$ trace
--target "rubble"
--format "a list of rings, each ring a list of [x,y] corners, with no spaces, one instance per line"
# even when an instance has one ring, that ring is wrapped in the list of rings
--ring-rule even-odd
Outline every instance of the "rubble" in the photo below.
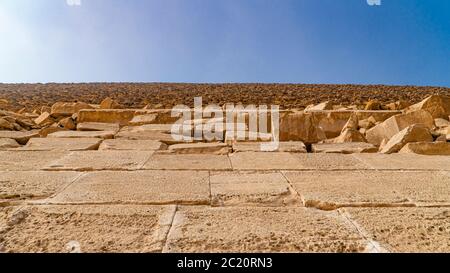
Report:
[[[397,152],[401,150],[407,143],[414,142],[432,142],[433,138],[431,134],[429,129],[423,124],[415,124],[406,128],[395,135],[386,143],[381,150],[381,154],[382,153],[388,154]]]

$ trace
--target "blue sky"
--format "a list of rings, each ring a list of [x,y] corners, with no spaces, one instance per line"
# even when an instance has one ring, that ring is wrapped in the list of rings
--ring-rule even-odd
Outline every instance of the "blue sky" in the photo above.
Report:
[[[382,6],[369,6],[365,0],[81,0],[81,6],[69,6],[65,0],[0,0],[0,82],[253,82],[308,83],[346,83],[450,86],[450,0],[382,0]]]

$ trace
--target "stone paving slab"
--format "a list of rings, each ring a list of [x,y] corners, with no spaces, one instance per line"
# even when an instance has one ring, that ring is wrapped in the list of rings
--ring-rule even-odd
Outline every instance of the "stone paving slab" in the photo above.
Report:
[[[208,172],[186,171],[138,171],[130,172],[104,171],[102,172],[92,172],[82,177],[53,198],[48,201],[51,203],[66,204],[68,203],[75,204],[88,203],[86,204],[109,203],[131,203],[154,204],[173,204],[177,203],[184,204],[210,204],[209,176]]]
[[[364,153],[374,153],[378,152],[378,148],[372,144],[368,143],[360,142],[351,142],[347,143],[328,143],[312,144],[312,151],[315,153],[339,153],[343,154]]]
[[[262,206],[266,205],[271,206],[279,206],[292,205],[300,202],[299,198],[290,189],[290,187],[283,175],[278,172],[263,173],[259,172],[234,172],[212,172],[210,178],[211,187],[212,205],[217,206],[255,205]]]
[[[70,152],[58,151],[45,152],[35,151],[0,151],[0,171],[19,171],[40,170],[53,161],[57,160],[68,154]]]
[[[175,210],[175,206],[134,206],[116,205],[114,206],[30,206],[19,209],[0,210],[0,227],[3,226],[0,245],[3,252],[41,252],[50,253],[61,252],[65,253],[72,252],[161,252]]]
[[[408,154],[392,154],[388,155],[380,154],[355,154],[354,156],[363,162],[370,167],[375,169],[386,170],[450,170],[450,156],[431,156]]]
[[[18,143],[23,145],[27,143],[31,138],[39,137],[39,131],[37,130],[33,130],[24,132],[20,131],[8,131],[0,130],[0,138],[6,138],[13,139],[18,142]]]
[[[345,211],[353,221],[354,221],[370,235],[372,239],[388,250],[392,252],[450,252],[450,208],[391,208],[387,209],[383,208],[346,208]]]
[[[270,151],[273,152],[286,152],[301,153],[305,153],[307,152],[306,147],[303,142],[297,141],[294,141],[290,142],[279,142],[278,150],[274,151]],[[258,142],[235,142],[237,143],[233,143],[233,147],[232,147],[234,152],[264,152],[261,146],[262,143]]]
[[[82,138],[93,138],[108,139],[112,139],[116,133],[115,131],[58,131],[60,132],[55,132],[48,135],[47,137],[50,138],[73,138],[77,139]]]
[[[303,169],[301,162],[297,157],[290,153],[274,152],[267,153],[265,152],[242,152],[229,155],[234,170],[292,170]]]
[[[116,139],[112,139],[110,140],[104,140],[100,145],[99,150],[127,150],[146,151],[150,151],[163,150],[167,149],[167,145],[155,140],[138,140]]]
[[[418,201],[429,204],[440,203],[446,203],[450,204],[450,178],[439,172],[413,172],[373,171],[334,171],[330,172],[322,171],[315,171],[313,172],[285,172],[285,176],[289,180],[293,187],[302,197],[307,207],[314,207],[326,210],[332,210],[341,207],[361,206],[365,207],[378,206],[382,207],[411,206],[417,205]]]
[[[135,170],[140,169],[153,153],[152,151],[84,151],[82,152],[72,152],[63,157],[58,160],[56,160],[49,164],[43,169],[47,170],[64,170],[83,171],[106,170]]]
[[[72,138],[31,138],[28,142],[24,147],[19,148],[20,150],[27,151],[51,151],[55,150],[68,151],[76,151],[97,150],[102,140],[97,138],[80,138],[76,139]]]
[[[160,154],[153,154],[144,166],[143,169],[164,170],[231,170],[231,164],[227,155],[213,155],[191,154],[170,155]]]
[[[351,155],[341,154],[295,154],[295,157],[300,160],[301,169],[310,170],[358,170],[371,169],[371,167]]]
[[[174,252],[178,253],[189,252],[361,252],[365,251],[367,243],[360,236],[353,226],[347,224],[337,212],[326,212],[302,208],[248,208],[244,207],[222,208],[198,207],[182,207],[176,214],[163,252]]]
[[[55,172],[33,171],[9,171],[11,172],[0,171],[0,201],[3,200],[29,199],[46,198],[54,194],[76,180],[81,174],[76,172]]]

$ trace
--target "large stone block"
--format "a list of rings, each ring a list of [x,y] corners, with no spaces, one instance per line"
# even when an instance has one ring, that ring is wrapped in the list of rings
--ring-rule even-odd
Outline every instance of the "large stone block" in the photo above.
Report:
[[[339,216],[337,212],[326,212],[301,208],[248,208],[242,207],[234,208],[187,207],[177,212],[163,252],[174,252],[178,253],[191,252],[272,252],[362,252],[366,251],[367,241],[362,238],[354,227],[346,223],[344,219]]]
[[[148,151],[165,150],[168,146],[159,141],[151,140],[138,140],[116,139],[111,139],[109,140],[104,140],[100,145],[99,150],[129,150],[144,151]]]
[[[231,151],[231,147],[224,143],[194,143],[192,144],[176,144],[169,146],[168,150],[172,153],[179,154],[209,154],[226,155]]]
[[[113,123],[118,123],[122,126],[128,125],[132,121],[134,117],[144,115],[154,114],[158,116],[154,120],[154,124],[166,124],[175,122],[178,118],[171,117],[171,110],[148,110],[126,109],[96,109],[94,110],[81,110],[78,115],[78,122],[90,122]]]
[[[401,150],[407,143],[414,142],[432,142],[433,138],[429,129],[425,125],[421,124],[415,124],[406,128],[393,136],[381,150],[382,153],[389,154],[397,152]]]
[[[86,103],[80,102],[57,102],[52,106],[51,111],[51,115],[54,117],[71,116],[76,113],[77,113],[81,110],[86,109],[92,109],[94,108],[90,105]]]
[[[92,172],[82,177],[47,202],[61,204],[73,204],[122,203],[151,204],[203,204],[205,205],[210,203],[209,176],[208,172],[204,171],[134,171],[132,172],[105,171],[101,172]]]
[[[85,123],[78,123],[77,126],[77,130],[80,131],[107,131],[118,132],[120,128],[119,124],[109,123],[88,122],[83,122]]]
[[[39,132],[38,130],[34,130],[30,131],[0,131],[0,138],[6,138],[13,139],[17,142],[22,145],[24,145],[28,142],[30,138],[33,138],[40,137]]]
[[[244,206],[250,205],[261,206],[281,206],[292,205],[300,202],[300,197],[290,190],[290,186],[281,173],[277,172],[265,172],[261,173],[255,172],[213,172],[210,177],[212,201],[213,206],[235,206],[239,205]]]
[[[135,170],[140,169],[153,153],[152,151],[144,151],[140,152],[134,151],[84,151],[80,152],[72,152],[61,158],[52,162],[45,167],[46,170],[66,170],[83,171],[106,170]]]
[[[55,150],[68,151],[76,151],[97,150],[102,140],[98,138],[45,138],[33,138],[23,147],[19,150],[30,151],[51,151]]]
[[[450,156],[450,143],[448,142],[415,142],[413,143],[409,143],[404,146],[400,151],[400,153],[411,153],[425,155],[441,155]]]
[[[61,131],[53,133],[52,133],[47,136],[49,138],[77,138],[75,139],[82,138],[94,138],[107,139],[111,139],[115,136],[113,135],[117,132],[111,131]]]
[[[433,118],[441,118],[448,119],[448,118],[450,114],[450,97],[446,96],[432,95],[421,102],[417,104],[411,106],[407,109],[406,110],[407,112],[419,110],[424,110],[428,112],[432,115]]]
[[[360,142],[349,142],[347,143],[334,143],[312,144],[312,151],[315,153],[340,153],[344,154],[363,153],[376,153],[378,150],[378,148],[372,144],[368,143]]]
[[[231,165],[228,156],[224,155],[191,154],[181,154],[177,155],[167,154],[154,154],[147,162],[142,169],[161,170],[231,170]]]
[[[145,253],[154,252],[161,252],[175,212],[175,206],[141,206],[119,205],[109,206],[105,205],[97,206],[88,205],[78,206],[41,206],[23,207],[19,209],[12,209],[0,210],[0,220],[5,219],[5,228],[2,233],[2,251],[9,252],[51,253],[60,252],[64,253],[95,252],[141,252]]]
[[[41,199],[49,197],[65,187],[77,179],[82,174],[75,172],[55,172],[33,171],[0,171],[0,200],[8,200]]]
[[[380,145],[384,139],[389,140],[396,134],[408,127],[414,124],[422,124],[431,130],[434,126],[434,120],[431,114],[424,110],[419,110],[404,114],[400,114],[392,117],[370,129],[367,131],[366,136],[368,142],[376,145]]]
[[[0,171],[19,171],[40,170],[51,162],[60,158],[67,154],[69,152],[57,151],[53,151],[49,152],[47,151],[43,152],[37,151],[0,151]]]
[[[312,143],[316,143],[326,139],[326,135],[322,129],[319,125],[319,121],[313,114],[303,113],[292,113],[288,114],[284,114],[281,118],[279,129],[279,141],[301,141],[308,144]]]
[[[391,252],[400,252],[404,253],[417,252],[436,252],[441,253],[446,252],[450,252],[450,236],[447,235],[450,228],[450,212],[448,208],[393,208],[389,209],[379,208],[349,208],[344,210],[348,212],[349,218],[353,220],[384,248]]]
[[[336,137],[340,135],[345,125],[349,119],[352,115],[356,114],[359,120],[364,120],[372,117],[372,119],[378,122],[381,122],[393,116],[401,113],[401,111],[377,111],[355,110],[333,110],[313,111],[309,111],[305,110],[306,113],[310,113],[314,115],[318,122],[318,126],[322,128],[326,135],[328,139]]]

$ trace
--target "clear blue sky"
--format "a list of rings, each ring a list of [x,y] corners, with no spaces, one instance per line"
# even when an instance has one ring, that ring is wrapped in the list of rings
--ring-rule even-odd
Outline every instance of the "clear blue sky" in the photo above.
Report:
[[[82,0],[81,6],[69,6],[65,0],[0,0],[0,82],[189,82],[277,82],[300,83],[346,83],[450,86],[450,0],[382,0],[382,6],[369,6],[365,0]]]

